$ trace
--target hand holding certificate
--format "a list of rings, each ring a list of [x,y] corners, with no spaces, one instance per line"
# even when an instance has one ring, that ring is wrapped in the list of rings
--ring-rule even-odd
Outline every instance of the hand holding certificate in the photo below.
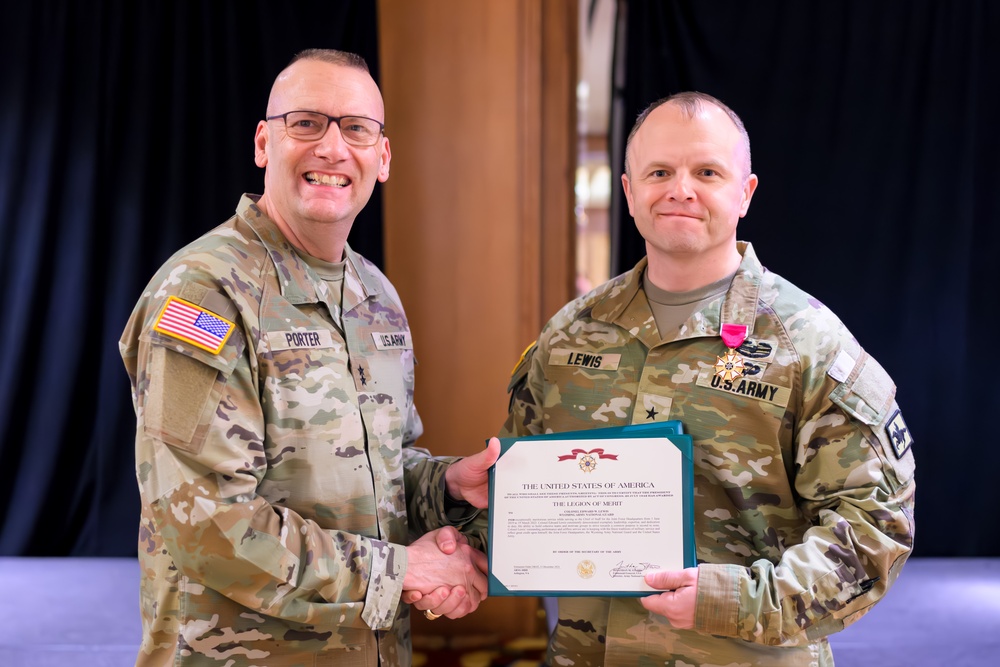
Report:
[[[501,440],[501,455],[490,476],[489,555],[490,566],[489,595],[642,595],[657,592],[642,581],[646,570],[682,568],[695,565],[693,550],[692,480],[691,437],[680,433],[679,422],[664,422],[652,425],[632,426]]]

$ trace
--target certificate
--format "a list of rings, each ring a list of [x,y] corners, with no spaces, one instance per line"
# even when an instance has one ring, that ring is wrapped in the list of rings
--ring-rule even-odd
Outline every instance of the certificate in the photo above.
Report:
[[[693,531],[693,469],[691,436],[683,434],[679,421],[610,428],[529,437],[501,439],[501,455],[490,474],[489,545],[489,595],[590,596],[638,596],[658,592],[644,583],[645,571],[659,569],[677,570],[695,565]]]

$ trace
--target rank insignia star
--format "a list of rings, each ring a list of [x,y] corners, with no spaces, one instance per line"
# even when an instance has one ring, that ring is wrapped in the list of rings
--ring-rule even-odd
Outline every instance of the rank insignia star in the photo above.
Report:
[[[743,358],[730,349],[724,356],[718,357],[715,366],[715,375],[724,381],[731,381],[743,376],[745,371],[744,362]]]
[[[652,408],[646,411],[647,413],[647,418],[648,420],[655,419],[656,415],[658,414],[656,411],[655,407]]]
[[[362,386],[367,386],[367,379],[365,374],[365,370],[363,366],[359,366],[358,370],[359,372],[359,378]]]

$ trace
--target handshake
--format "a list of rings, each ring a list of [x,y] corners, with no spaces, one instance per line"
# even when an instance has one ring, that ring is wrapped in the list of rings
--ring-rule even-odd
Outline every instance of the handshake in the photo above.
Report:
[[[453,527],[447,526],[426,534],[407,547],[408,564],[403,583],[402,600],[420,610],[431,620],[441,616],[459,618],[473,612],[487,596],[487,580],[488,562],[485,554],[469,545],[467,539]]]
[[[469,545],[466,537],[453,527],[445,526],[422,536],[407,547],[407,568],[403,582],[402,601],[422,611],[430,619],[446,616],[455,619],[473,612],[487,596],[488,586],[487,582],[488,562],[485,554]],[[450,465],[445,474],[445,481],[449,495],[458,500],[463,500],[478,508],[485,509],[488,504],[488,472],[499,457],[500,441],[493,437],[484,451],[457,461]]]

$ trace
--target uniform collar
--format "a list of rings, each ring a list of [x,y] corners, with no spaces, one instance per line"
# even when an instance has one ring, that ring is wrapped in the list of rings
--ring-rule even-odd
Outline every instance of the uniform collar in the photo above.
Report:
[[[597,320],[613,324],[627,331],[633,336],[639,339],[649,348],[660,343],[659,336],[649,303],[642,288],[642,276],[648,265],[647,257],[643,257],[633,269],[612,280],[593,305],[590,316]]]
[[[731,285],[718,308],[710,308],[684,324],[682,338],[720,335],[722,323],[747,325],[749,337],[752,332],[757,311],[758,299],[764,270],[749,242],[737,241],[737,249],[743,258]],[[599,296],[592,308],[591,317],[600,321],[611,323],[625,330],[651,348],[662,342],[642,285],[642,276],[648,265],[647,257],[643,257],[633,269],[610,282],[603,295]]]
[[[236,211],[237,215],[248,224],[263,244],[274,266],[282,296],[292,303],[299,304],[324,302],[329,290],[326,284],[301,258],[273,221],[257,205],[260,195],[243,194]],[[370,296],[381,293],[382,286],[369,270],[364,259],[345,243],[344,255],[346,259],[344,279],[343,310],[349,311]]]
[[[752,335],[757,312],[760,292],[764,270],[749,242],[737,242],[737,249],[743,257],[740,266],[726,295],[721,308],[720,321],[716,324],[717,328],[713,333],[718,334],[722,323],[737,324],[743,324],[747,326],[748,337]]]

